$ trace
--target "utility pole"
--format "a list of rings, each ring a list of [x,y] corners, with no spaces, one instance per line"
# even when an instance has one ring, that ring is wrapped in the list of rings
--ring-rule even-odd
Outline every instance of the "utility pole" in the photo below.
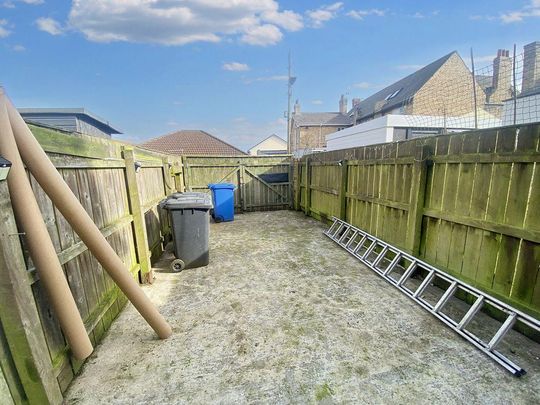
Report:
[[[289,50],[288,57],[288,98],[287,121],[287,133],[288,153],[292,153],[291,125],[291,107],[292,87],[296,80],[296,77],[291,76],[291,53]]]

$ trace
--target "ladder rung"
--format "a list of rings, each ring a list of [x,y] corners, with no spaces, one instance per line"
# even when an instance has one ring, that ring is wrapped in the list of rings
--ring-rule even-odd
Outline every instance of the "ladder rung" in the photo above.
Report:
[[[450,284],[450,285],[435,306],[434,309],[435,312],[439,312],[442,308],[452,296],[455,292],[457,289],[457,282],[455,281]]]
[[[363,259],[367,259],[368,255],[369,256],[376,246],[377,245],[377,241],[374,239],[373,238],[371,245],[369,246],[361,257]]]
[[[383,275],[386,276],[390,273],[397,264],[401,258],[401,253],[398,252],[394,258],[392,260],[388,266],[384,271]]]
[[[373,267],[377,267],[383,259],[386,254],[388,250],[388,246],[384,246],[383,248],[376,258],[372,264]]]
[[[338,241],[339,244],[341,244],[342,240],[345,238],[348,233],[350,229],[350,226],[346,225],[345,230],[341,236],[340,237]]]
[[[508,331],[512,328],[516,320],[516,313],[511,313],[493,337],[487,346],[487,350],[493,350],[497,345],[504,337]]]
[[[343,246],[347,249],[350,244],[352,243],[358,232],[357,230],[353,230],[353,232],[350,238],[349,239]]]
[[[484,300],[484,296],[478,296],[478,297],[471,307],[469,309],[460,322],[457,327],[460,330],[464,329],[469,323],[481,308],[483,305]]]
[[[352,253],[354,250],[354,248],[352,246],[358,234],[358,231],[355,231],[354,236],[350,238],[348,242],[344,247],[348,252]]]
[[[327,235],[331,236],[333,231],[335,230],[334,228],[340,223],[336,220],[335,219],[331,226],[325,233]]]
[[[417,290],[413,293],[413,297],[416,298],[421,294],[422,294],[432,280],[435,274],[435,270],[430,270],[429,274],[427,275]]]
[[[337,236],[338,235],[339,235],[340,230],[343,228],[344,224],[345,223],[340,223],[340,224],[336,230],[332,235],[330,235],[334,241]]]
[[[351,252],[356,255],[357,251],[362,247],[367,237],[366,235],[363,235],[361,239],[355,247]]]
[[[417,264],[417,262],[416,261],[412,261],[408,267],[399,280],[397,284],[399,286],[403,285],[408,279],[412,274],[416,268]]]

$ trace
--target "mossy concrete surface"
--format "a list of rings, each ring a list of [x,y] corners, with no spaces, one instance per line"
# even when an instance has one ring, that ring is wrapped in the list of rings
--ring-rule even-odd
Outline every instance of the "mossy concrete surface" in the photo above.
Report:
[[[160,342],[132,306],[128,306],[113,324],[108,335],[89,360],[66,394],[67,403],[95,404],[274,403],[540,403],[540,346],[512,331],[510,341],[516,359],[529,373],[520,379],[512,376],[334,243],[322,235],[325,226],[296,212],[280,211],[238,215],[232,223],[211,224],[211,261],[209,266],[174,274],[167,271],[172,256],[166,256],[157,264],[155,284],[143,288],[174,328],[174,336]]]

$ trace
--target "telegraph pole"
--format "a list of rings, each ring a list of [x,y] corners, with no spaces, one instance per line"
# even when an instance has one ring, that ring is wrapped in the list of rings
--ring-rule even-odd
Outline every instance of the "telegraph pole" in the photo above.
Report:
[[[291,53],[289,50],[288,57],[288,98],[287,121],[287,133],[288,153],[292,153],[291,125],[291,107],[292,87],[296,80],[296,77],[291,76]]]

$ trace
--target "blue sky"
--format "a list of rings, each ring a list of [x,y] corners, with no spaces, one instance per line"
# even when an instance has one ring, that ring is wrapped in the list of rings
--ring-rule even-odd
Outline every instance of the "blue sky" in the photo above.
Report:
[[[366,96],[455,49],[466,59],[472,46],[479,66],[486,66],[499,47],[509,49],[516,43],[519,53],[524,44],[540,39],[540,0],[442,1],[349,1],[338,2],[253,0],[80,0],[72,1],[0,0],[0,84],[18,107],[84,107],[108,120],[126,133],[120,137],[135,143],[179,129],[204,129],[245,150],[273,132],[285,137],[287,52],[292,53],[294,75],[298,76],[293,97],[299,99],[304,111],[336,111],[340,94],[347,94],[349,99]]]

